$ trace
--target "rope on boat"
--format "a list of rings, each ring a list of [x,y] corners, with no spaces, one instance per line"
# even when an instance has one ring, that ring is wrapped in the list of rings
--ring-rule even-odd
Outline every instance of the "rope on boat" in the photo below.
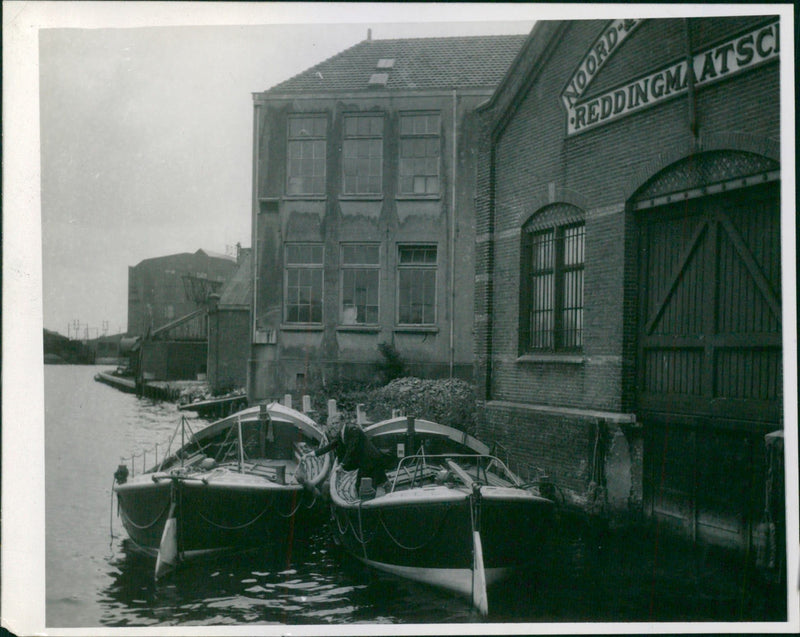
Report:
[[[120,511],[122,515],[130,524],[136,528],[141,530],[145,530],[153,527],[160,519],[169,506],[169,501],[162,510],[152,522],[148,524],[144,525],[140,525],[133,521],[127,513],[126,513],[124,508],[121,508]]]
[[[303,500],[304,491],[301,491],[301,496],[299,500],[293,510],[287,515],[285,515],[278,510],[276,505],[273,505],[277,513],[282,517],[286,519],[293,517],[302,504]]]
[[[333,517],[336,523],[340,535],[345,535],[349,529],[359,544],[363,547],[372,542],[377,532],[378,525],[376,525],[369,538],[365,539],[361,508],[361,502],[359,499],[358,504],[358,517],[359,529],[357,530],[347,512],[343,512],[345,524],[341,524],[339,513],[334,513]],[[409,551],[416,551],[425,547],[435,540],[441,533],[448,515],[455,505],[449,505],[443,514],[436,530],[427,539],[417,546],[406,545],[396,538],[393,533],[389,530],[380,511],[378,511],[378,517],[379,523],[393,543],[401,549]],[[342,484],[343,489],[354,481],[357,471],[351,472],[342,472],[349,478],[348,485]]]
[[[225,530],[239,530],[252,525],[266,513],[271,507],[267,506],[249,522],[239,525],[230,526],[217,523],[207,518],[203,513],[198,511],[199,517],[212,526]]]
[[[343,529],[336,514],[333,516],[336,521],[337,526],[341,535],[346,535],[348,528],[352,531],[354,537],[363,548],[374,539],[376,531],[374,531],[369,539],[364,539],[363,531],[361,534],[354,526],[349,516],[345,511],[344,515],[346,522],[345,526]],[[361,526],[361,522],[360,507],[359,508],[359,526]]]
[[[303,491],[299,500],[291,512],[285,514],[278,510],[277,505],[274,501],[269,503],[265,508],[250,521],[239,525],[230,526],[215,522],[205,516],[202,512],[198,511],[198,515],[206,522],[214,527],[226,530],[239,530],[252,525],[268,511],[273,510],[281,517],[285,519],[292,518],[299,509],[303,502],[305,492]],[[312,503],[308,508],[312,507],[316,499],[316,495]]]
[[[449,505],[446,509],[442,517],[438,527],[434,533],[429,535],[429,536],[422,544],[413,547],[402,544],[399,540],[396,539],[386,525],[381,513],[379,511],[379,522],[391,540],[399,547],[404,550],[411,551],[416,551],[425,547],[435,540],[441,532],[448,514],[453,507],[453,505]]]

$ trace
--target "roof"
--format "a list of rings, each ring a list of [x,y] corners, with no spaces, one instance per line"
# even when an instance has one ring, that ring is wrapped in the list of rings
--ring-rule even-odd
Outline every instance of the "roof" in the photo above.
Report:
[[[197,250],[195,254],[204,254],[211,258],[221,259],[235,262],[236,258],[230,255],[212,251],[201,248]]]
[[[508,35],[366,40],[271,88],[265,93],[274,94],[316,92],[344,92],[379,89],[398,90],[473,88],[494,88],[501,80],[527,38],[526,34]]]
[[[249,306],[251,302],[252,292],[252,274],[251,270],[252,256],[252,251],[248,250],[243,252],[241,262],[238,268],[234,274],[225,285],[222,290],[219,302],[219,306]]]
[[[201,248],[193,253],[185,252],[147,258],[139,262],[135,267],[143,266],[145,264],[155,264],[163,262],[170,263],[193,263],[193,258],[205,256],[210,259],[226,262],[234,266],[236,262],[236,258],[231,256],[209,251]]]

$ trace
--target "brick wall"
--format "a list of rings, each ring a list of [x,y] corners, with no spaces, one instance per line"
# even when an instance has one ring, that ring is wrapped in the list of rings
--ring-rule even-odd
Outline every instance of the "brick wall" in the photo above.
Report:
[[[503,86],[509,95],[495,96],[489,107],[481,111],[483,126],[477,174],[476,220],[475,377],[482,409],[482,435],[513,447],[521,460],[542,467],[578,502],[587,502],[592,456],[592,419],[578,410],[604,410],[624,418],[635,410],[638,252],[636,216],[627,203],[648,179],[677,160],[708,148],[774,153],[779,127],[777,64],[767,64],[697,90],[694,111],[698,134],[692,135],[689,102],[685,94],[574,136],[566,137],[566,113],[559,94],[607,22],[603,21],[576,21],[557,29],[547,24],[541,32],[550,41],[523,50],[541,55],[519,71],[529,79],[518,77]],[[536,211],[553,202],[569,203],[583,210],[586,221],[583,361],[556,355],[549,360],[524,360],[519,357],[520,271],[521,227]],[[687,28],[683,20],[648,21],[623,44],[596,77],[589,91],[600,93],[678,60],[687,50]],[[696,21],[690,25],[693,52],[699,51],[756,24],[757,18]],[[632,429],[626,431],[632,500],[641,504],[642,440]]]

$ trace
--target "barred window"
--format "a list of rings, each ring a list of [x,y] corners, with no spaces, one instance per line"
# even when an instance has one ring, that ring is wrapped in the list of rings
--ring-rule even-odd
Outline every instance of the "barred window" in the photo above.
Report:
[[[288,122],[287,167],[287,195],[320,195],[325,193],[325,165],[327,121],[326,116],[290,116]]]
[[[578,223],[542,229],[527,229],[523,235],[521,297],[522,314],[520,318],[521,351],[579,351],[583,344],[583,301],[585,224]]]
[[[319,244],[285,244],[285,322],[290,323],[322,323],[323,265],[323,246]]]
[[[399,246],[398,263],[398,323],[402,325],[431,325],[436,323],[436,286],[437,264],[437,247],[433,245],[409,245]]]
[[[382,115],[360,115],[344,117],[343,165],[343,194],[378,194],[382,192],[383,136],[384,126],[384,119]]]
[[[400,145],[399,194],[426,195],[439,193],[440,147],[441,116],[437,113],[402,114],[400,120]]]
[[[378,244],[344,244],[341,249],[341,324],[349,325],[377,324],[379,319],[379,294],[380,250]]]

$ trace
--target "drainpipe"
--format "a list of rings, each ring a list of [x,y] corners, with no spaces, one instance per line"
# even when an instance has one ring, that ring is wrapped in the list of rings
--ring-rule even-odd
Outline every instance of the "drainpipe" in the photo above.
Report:
[[[253,158],[252,177],[251,246],[252,253],[251,262],[251,278],[252,282],[250,347],[247,365],[246,381],[247,385],[246,390],[248,401],[252,401],[256,393],[257,364],[253,345],[256,340],[256,323],[258,303],[258,284],[259,278],[258,273],[260,254],[258,242],[258,213],[259,203],[258,198],[259,186],[258,182],[259,168],[260,105],[257,101],[254,105],[253,146],[252,154]]]
[[[457,94],[454,88],[452,94],[452,134],[453,138],[452,149],[452,171],[451,206],[450,213],[451,217],[450,230],[450,312],[449,339],[449,376],[453,379],[454,371],[454,344],[455,310],[455,243],[456,233],[455,229],[456,219],[456,194],[457,172]]]
[[[257,220],[258,222],[258,181],[259,169],[258,164],[259,160],[258,143],[260,132],[260,105],[256,102],[254,109],[253,144],[252,193],[251,234],[251,243],[253,254],[251,261],[251,270],[253,286],[252,293],[251,338],[251,350],[256,334],[258,275],[259,253]]]

